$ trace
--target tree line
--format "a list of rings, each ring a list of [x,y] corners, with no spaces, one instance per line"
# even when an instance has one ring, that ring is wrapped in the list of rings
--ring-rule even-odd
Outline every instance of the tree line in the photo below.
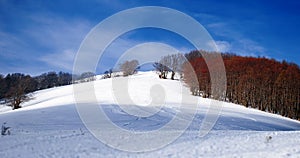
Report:
[[[300,119],[300,70],[299,66],[293,63],[289,63],[285,61],[279,62],[273,59],[270,59],[258,57],[244,57],[228,53],[222,55],[226,71],[227,87],[225,98],[220,98],[222,100],[242,105],[277,114],[295,119]],[[205,61],[201,54],[205,54],[213,57],[217,53],[200,50],[201,51],[193,51],[185,55],[188,61],[183,64],[184,81],[189,86],[192,93],[194,95],[210,98],[214,97],[211,93],[211,80],[209,70]],[[192,67],[192,72],[190,68],[190,67]]]
[[[210,72],[203,55],[213,63],[209,69],[214,69],[214,65],[221,64],[214,61],[219,53],[215,52],[210,52],[202,50],[196,50],[186,54],[175,54],[162,57],[159,61],[154,63],[153,66],[156,70],[160,79],[167,79],[168,74],[171,73],[170,79],[174,80],[175,73],[179,73],[184,82],[188,85],[193,95],[216,99],[243,105],[272,113],[278,114],[295,119],[300,119],[300,70],[299,66],[293,63],[289,63],[285,61],[279,62],[273,59],[262,58],[258,57],[244,57],[228,53],[221,53],[223,59],[226,72],[226,78],[221,78],[221,75],[213,80],[227,80],[227,88],[223,97],[217,97],[213,95],[211,87],[212,80],[210,77]],[[5,76],[0,75],[0,98],[5,98],[9,101],[9,105],[14,109],[21,108],[20,103],[28,99],[28,93],[38,90],[75,83],[86,82],[95,80],[95,74],[91,72],[86,72],[79,75],[73,75],[69,73],[59,72],[48,72],[35,77],[19,73],[9,74]],[[122,62],[119,66],[120,72],[122,72],[124,77],[135,74],[139,68],[139,62],[136,60]],[[120,74],[110,69],[104,72],[103,78],[118,77]],[[214,76],[222,73],[216,70]]]
[[[39,90],[60,86],[67,85],[74,83],[81,82],[87,82],[95,79],[95,74],[91,72],[85,72],[80,75],[73,75],[69,73],[63,72],[56,73],[52,71],[50,72],[41,74],[41,75],[33,77],[29,75],[27,75],[20,73],[16,73],[8,74],[5,76],[0,74],[0,99],[5,102],[5,104],[12,107],[12,109],[16,109],[21,108],[20,104],[25,101],[30,99],[29,93]]]

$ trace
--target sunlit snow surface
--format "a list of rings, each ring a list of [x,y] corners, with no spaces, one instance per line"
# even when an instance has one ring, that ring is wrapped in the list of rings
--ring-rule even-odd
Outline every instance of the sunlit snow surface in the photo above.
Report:
[[[267,113],[237,105],[228,103],[223,103],[223,107],[218,120],[210,133],[204,137],[199,137],[199,127],[205,116],[210,104],[210,99],[198,98],[199,107],[193,121],[184,134],[172,143],[161,149],[152,152],[136,153],[132,153],[121,151],[111,148],[97,140],[85,127],[80,119],[74,103],[73,89],[72,85],[38,91],[32,94],[33,99],[23,104],[23,108],[18,110],[13,111],[6,107],[0,107],[0,123],[7,122],[7,126],[11,126],[11,135],[7,136],[1,136],[0,141],[0,157],[94,157],[300,157],[300,122],[277,115]],[[112,83],[111,79],[99,80],[95,81],[95,93],[98,99],[98,103],[102,108],[113,123],[120,128],[137,131],[147,131],[156,130],[162,127],[175,117],[181,103],[180,95],[185,95],[191,97],[188,89],[180,81],[160,80],[154,72],[145,72],[134,75],[129,78],[129,88],[128,92],[136,105],[128,105],[116,101],[112,92]],[[166,94],[164,104],[157,113],[149,117],[143,117],[141,118],[127,114],[119,105],[123,104],[127,106],[138,106],[147,111],[148,105],[151,101],[150,92],[151,87],[158,84],[164,88]],[[188,100],[184,104],[186,109],[195,110]],[[265,139],[270,136],[273,138],[269,140]]]

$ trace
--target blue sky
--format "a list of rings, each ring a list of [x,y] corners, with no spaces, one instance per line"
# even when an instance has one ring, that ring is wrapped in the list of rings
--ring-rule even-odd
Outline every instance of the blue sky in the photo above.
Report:
[[[81,42],[92,28],[104,19],[120,11],[134,7],[145,6],[160,6],[172,8],[185,13],[194,18],[206,28],[222,51],[233,52],[240,55],[249,56],[263,56],[281,61],[286,60],[300,65],[300,49],[299,45],[300,39],[300,1],[295,0],[273,1],[256,0],[240,1],[236,0],[222,1],[205,0],[197,1],[163,1],[138,0],[118,1],[107,0],[91,1],[67,1],[43,0],[39,1],[31,0],[0,0],[0,73],[3,74],[18,72],[35,75],[50,71],[64,71],[71,72],[74,58]],[[190,44],[182,38],[167,31],[155,29],[143,29],[130,32],[119,38],[108,49],[97,70],[97,73],[101,73],[113,65],[118,55],[137,44],[145,42],[160,42],[168,44],[183,52],[188,52],[192,48]]]

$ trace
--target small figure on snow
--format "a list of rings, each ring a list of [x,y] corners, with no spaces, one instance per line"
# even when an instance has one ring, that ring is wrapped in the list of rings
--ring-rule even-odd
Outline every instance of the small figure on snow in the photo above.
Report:
[[[271,141],[272,137],[273,136],[266,136],[266,142],[269,143]]]
[[[6,122],[4,122],[1,128],[1,135],[10,135],[10,130],[9,129],[11,128],[6,126]]]

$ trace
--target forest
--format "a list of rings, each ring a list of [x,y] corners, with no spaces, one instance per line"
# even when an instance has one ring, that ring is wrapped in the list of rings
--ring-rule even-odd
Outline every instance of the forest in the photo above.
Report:
[[[247,107],[255,108],[264,111],[300,120],[300,70],[298,65],[284,61],[280,62],[275,60],[262,57],[244,57],[233,54],[225,53],[221,55],[225,64],[227,83],[226,98],[221,98],[221,100],[243,105]],[[215,52],[209,52],[201,50],[197,51],[192,51],[186,55],[187,60],[183,65],[184,82],[189,86],[192,93],[194,95],[200,96],[208,98],[214,98],[211,94],[211,80],[208,67],[202,55],[205,54],[210,54],[210,56],[214,56]],[[189,67],[192,67],[193,71],[190,71]],[[196,82],[192,75],[196,76]]]
[[[0,74],[0,100],[5,104],[12,107],[12,109],[16,109],[21,108],[20,104],[25,101],[31,99],[29,93],[39,90],[60,86],[67,85],[74,83],[83,82],[93,80],[94,73],[90,72],[85,72],[80,75],[74,75],[65,72],[61,72],[57,73],[51,70],[50,72],[39,75],[34,77],[20,73],[16,73],[8,74],[5,76]]]

